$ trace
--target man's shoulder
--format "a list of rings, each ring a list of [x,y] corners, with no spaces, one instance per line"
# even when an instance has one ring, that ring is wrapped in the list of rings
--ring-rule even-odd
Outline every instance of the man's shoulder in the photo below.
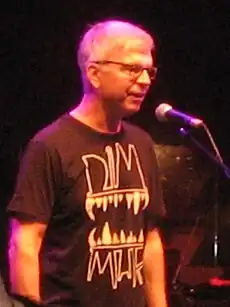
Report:
[[[71,120],[69,120],[68,114],[63,114],[55,119],[51,122],[36,132],[29,140],[25,148],[26,151],[31,152],[41,153],[48,152],[57,153],[60,149],[66,148],[66,144],[68,143],[72,136],[71,129]]]
[[[55,143],[57,142],[59,143],[65,140],[68,135],[68,130],[69,130],[71,126],[69,123],[69,118],[68,114],[64,114],[59,117],[39,130],[35,133],[31,140],[33,142],[37,142],[47,144]]]

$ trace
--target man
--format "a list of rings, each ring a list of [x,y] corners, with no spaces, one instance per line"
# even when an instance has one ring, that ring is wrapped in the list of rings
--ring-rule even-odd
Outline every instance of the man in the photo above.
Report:
[[[123,121],[124,118],[138,112],[157,70],[154,64],[152,54],[155,48],[153,40],[147,32],[130,23],[116,20],[109,20],[94,25],[83,36],[78,49],[78,63],[81,70],[84,94],[78,106],[36,134],[29,143],[21,163],[14,195],[9,205],[11,216],[11,233],[9,255],[12,292],[39,302],[57,307],[65,306],[96,307],[114,306],[139,307],[146,305],[145,298],[149,307],[166,307],[164,260],[162,242],[157,228],[165,213],[158,176],[158,168],[152,141],[149,135],[140,129]]]

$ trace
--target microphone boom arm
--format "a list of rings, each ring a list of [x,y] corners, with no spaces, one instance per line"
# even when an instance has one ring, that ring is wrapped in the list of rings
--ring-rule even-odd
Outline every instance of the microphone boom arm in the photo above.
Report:
[[[215,155],[209,151],[206,147],[199,142],[195,137],[191,136],[191,135],[188,130],[184,128],[180,128],[180,132],[182,136],[187,137],[200,149],[213,161],[223,170],[227,178],[230,178],[230,168],[224,163],[214,142],[213,139],[210,140],[212,140],[211,142],[216,153],[216,155]],[[210,139],[210,132],[209,134],[208,133]],[[206,127],[206,125],[203,126]]]
[[[194,137],[189,134],[189,131],[183,128],[180,128],[180,132],[182,136],[189,137],[190,140],[200,149],[213,161],[214,161],[216,165],[224,171],[224,173],[229,180],[230,176],[230,170],[228,166],[224,163],[222,158],[216,145],[207,127],[203,122],[203,126],[207,134],[212,145],[216,155],[212,153]],[[219,247],[219,205],[217,199],[214,204],[214,238],[213,245],[214,261],[214,265],[217,266],[218,265]],[[216,195],[218,192],[218,185],[216,182],[215,187]]]

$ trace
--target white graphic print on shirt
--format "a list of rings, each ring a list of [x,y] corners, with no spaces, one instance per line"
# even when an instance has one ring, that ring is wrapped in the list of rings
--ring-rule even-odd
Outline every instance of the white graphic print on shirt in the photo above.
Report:
[[[112,289],[116,289],[119,283],[125,278],[131,280],[133,288],[143,283],[142,269],[143,265],[140,255],[143,249],[144,236],[142,227],[137,227],[139,214],[148,206],[149,200],[149,195],[139,157],[135,146],[131,144],[128,145],[126,151],[119,143],[116,143],[114,148],[110,146],[105,147],[106,159],[98,155],[92,154],[83,155],[82,159],[85,165],[86,179],[88,187],[88,192],[86,196],[85,207],[87,213],[90,219],[96,222],[96,227],[92,229],[89,235],[88,240],[90,252],[90,257],[88,265],[87,281],[92,281],[94,274],[103,275],[107,269],[109,272]],[[129,176],[136,178],[133,186],[126,187],[124,183],[121,185],[122,178],[120,177],[121,166]],[[99,191],[96,175],[92,170],[95,165],[103,169],[104,177],[99,186]],[[106,256],[103,258],[101,252],[105,252]],[[119,214],[116,214],[116,210],[120,210]],[[124,258],[126,260],[124,266]],[[130,216],[132,217],[130,223]]]

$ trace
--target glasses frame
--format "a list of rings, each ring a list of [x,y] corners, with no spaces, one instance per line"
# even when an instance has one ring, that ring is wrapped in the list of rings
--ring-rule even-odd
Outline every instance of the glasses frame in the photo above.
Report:
[[[127,63],[109,60],[104,60],[102,61],[91,61],[92,63],[104,65],[111,64],[119,65],[125,70],[129,73],[129,75],[135,79],[139,78],[142,75],[143,71],[147,71],[148,75],[151,80],[154,80],[156,77],[158,71],[158,67],[154,66],[150,67],[144,67],[140,65],[136,64]]]

